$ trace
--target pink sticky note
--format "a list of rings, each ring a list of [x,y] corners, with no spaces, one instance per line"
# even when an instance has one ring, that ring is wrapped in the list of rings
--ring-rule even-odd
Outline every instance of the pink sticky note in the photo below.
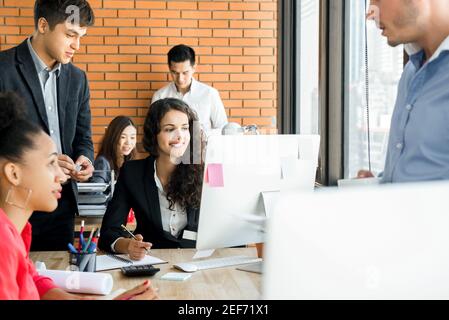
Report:
[[[208,178],[209,185],[212,187],[224,187],[223,174],[223,168],[222,164],[209,164],[207,169],[206,178],[207,180]]]

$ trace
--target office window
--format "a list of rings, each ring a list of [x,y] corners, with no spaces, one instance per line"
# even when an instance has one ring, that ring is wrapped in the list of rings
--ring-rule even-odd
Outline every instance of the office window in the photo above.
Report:
[[[365,87],[365,12],[366,8],[363,0],[348,0],[347,7],[346,33],[347,37],[346,43],[345,100],[344,170],[345,178],[356,176],[358,169],[368,169],[368,158],[367,117]],[[371,160],[372,171],[376,174],[382,172],[385,160],[391,116],[393,110],[396,97],[398,83],[403,69],[403,46],[392,48],[388,46],[386,39],[382,37],[374,22],[367,21],[369,92],[370,118]]]
[[[319,104],[318,96],[319,74],[319,28],[320,0],[305,0],[300,2],[300,44],[298,52],[300,63],[300,73],[299,104],[300,108],[299,119],[299,130],[301,134],[319,134]]]

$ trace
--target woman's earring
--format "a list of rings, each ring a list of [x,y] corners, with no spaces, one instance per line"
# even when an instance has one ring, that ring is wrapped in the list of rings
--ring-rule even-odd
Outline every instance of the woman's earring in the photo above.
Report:
[[[27,190],[27,195],[23,205],[20,205],[14,202],[14,200],[12,199],[14,196],[14,190],[18,187],[12,186],[11,186],[7,193],[5,201],[5,203],[9,204],[9,205],[17,207],[17,208],[25,210],[31,197],[32,191],[31,189],[20,187],[23,189]]]

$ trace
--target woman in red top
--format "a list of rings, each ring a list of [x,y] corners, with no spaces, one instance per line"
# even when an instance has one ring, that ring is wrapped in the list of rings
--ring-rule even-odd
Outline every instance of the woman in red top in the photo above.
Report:
[[[29,258],[29,252],[31,241],[31,226],[28,221],[33,211],[54,211],[61,196],[61,184],[67,179],[58,164],[58,156],[55,145],[51,138],[36,125],[25,119],[23,106],[14,94],[0,94],[0,245],[0,299],[81,299],[81,297],[67,292],[55,286],[54,282],[49,278],[40,276]],[[149,282],[146,282],[123,294],[117,299],[152,299],[157,297]]]

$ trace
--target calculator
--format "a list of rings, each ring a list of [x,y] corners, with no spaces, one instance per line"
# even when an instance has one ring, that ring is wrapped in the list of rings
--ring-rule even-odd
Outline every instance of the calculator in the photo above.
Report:
[[[126,276],[152,276],[157,273],[160,269],[161,268],[157,268],[152,265],[139,265],[135,266],[131,266],[123,267],[121,269],[122,273]]]

